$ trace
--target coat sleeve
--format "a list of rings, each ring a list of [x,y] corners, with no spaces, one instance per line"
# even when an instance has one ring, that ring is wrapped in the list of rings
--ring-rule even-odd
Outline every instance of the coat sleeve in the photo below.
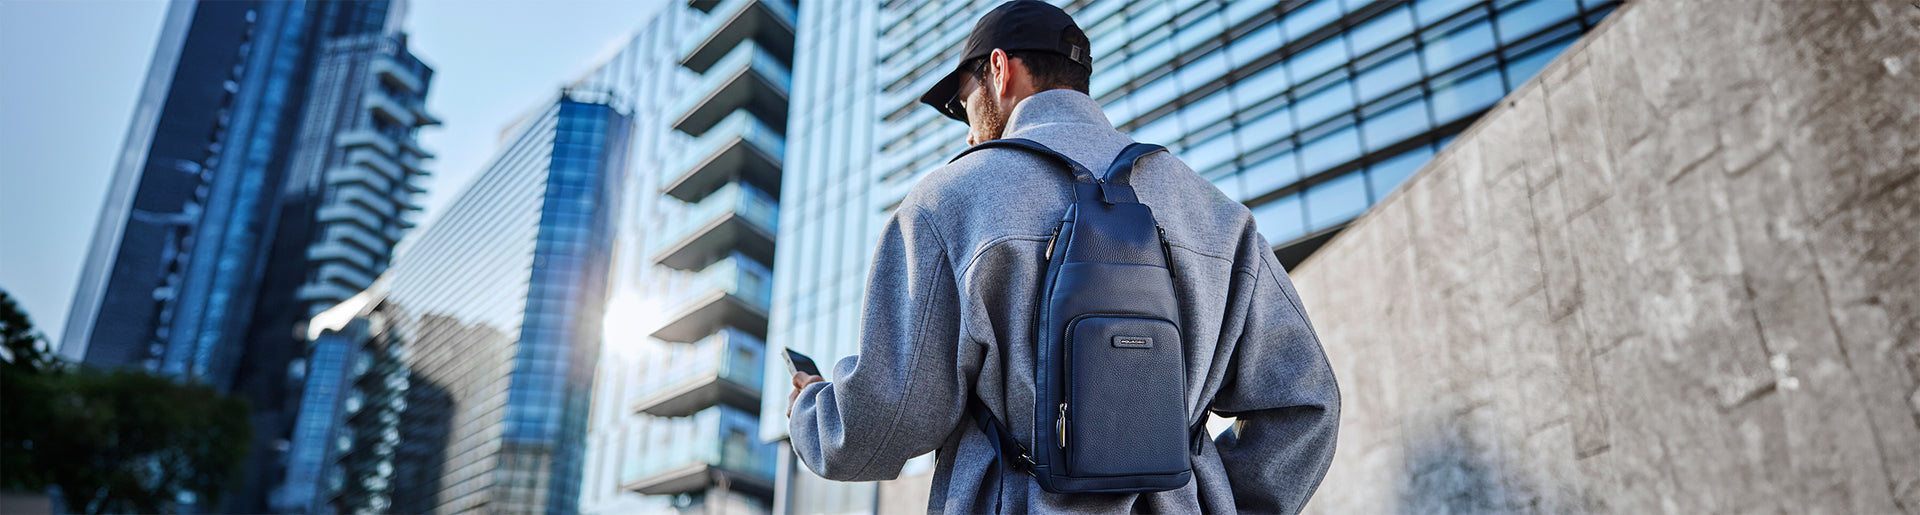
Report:
[[[1324,477],[1333,458],[1340,406],[1339,393],[1331,368],[1287,275],[1263,239],[1255,236],[1259,259],[1252,269],[1253,280],[1242,332],[1235,345],[1229,369],[1211,408],[1220,414],[1237,418],[1232,428],[1216,440],[1238,511],[1268,513],[1299,513]]]
[[[961,422],[977,363],[960,364],[959,352],[960,322],[958,289],[946,248],[929,211],[910,203],[901,206],[884,226],[867,283],[858,354],[844,359],[835,365],[833,382],[808,385],[795,401],[789,426],[792,449],[811,471],[826,479],[844,481],[870,481],[896,478],[907,459],[934,451]]]

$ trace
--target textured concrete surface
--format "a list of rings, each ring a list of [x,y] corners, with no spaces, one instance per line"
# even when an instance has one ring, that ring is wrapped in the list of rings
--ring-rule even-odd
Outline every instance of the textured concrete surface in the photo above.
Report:
[[[1398,191],[1292,273],[1341,381],[1345,403],[1337,458],[1309,512],[1920,513],[1920,179],[1920,4],[1910,1],[1768,0],[1646,0],[1630,3],[1480,122]]]

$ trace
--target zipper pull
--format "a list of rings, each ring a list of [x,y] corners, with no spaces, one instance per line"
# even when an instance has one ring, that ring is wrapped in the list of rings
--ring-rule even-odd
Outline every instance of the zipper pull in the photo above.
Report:
[[[1060,448],[1065,449],[1067,445],[1067,434],[1066,429],[1068,404],[1063,402],[1059,406],[1059,414],[1057,420],[1057,432],[1059,436],[1059,444]]]
[[[1052,231],[1052,235],[1049,240],[1048,245],[1046,249],[1044,259],[1050,262],[1060,230],[1060,228],[1057,224]]]

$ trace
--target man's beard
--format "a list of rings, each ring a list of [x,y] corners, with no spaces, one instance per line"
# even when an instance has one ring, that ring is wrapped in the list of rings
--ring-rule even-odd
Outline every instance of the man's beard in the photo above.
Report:
[[[992,83],[984,85],[987,94],[982,104],[982,116],[980,132],[984,140],[1002,139],[1007,121],[1007,114],[1000,111],[995,100],[997,96],[992,88]]]

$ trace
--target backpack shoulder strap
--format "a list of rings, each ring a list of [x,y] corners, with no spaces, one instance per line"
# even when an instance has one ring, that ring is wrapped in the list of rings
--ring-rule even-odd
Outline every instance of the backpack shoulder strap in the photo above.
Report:
[[[1101,183],[1104,196],[1108,204],[1119,202],[1137,203],[1138,199],[1129,182],[1132,170],[1138,160],[1153,153],[1167,150],[1162,146],[1153,144],[1136,142],[1124,148],[1109,167],[1105,180]]]
[[[950,162],[955,161],[971,153],[988,148],[1008,148],[1021,149],[1068,166],[1076,182],[1087,184],[1096,184],[1100,181],[1086,168],[1075,161],[1037,142],[1022,138],[1011,138],[986,141],[968,148],[953,158]]]

